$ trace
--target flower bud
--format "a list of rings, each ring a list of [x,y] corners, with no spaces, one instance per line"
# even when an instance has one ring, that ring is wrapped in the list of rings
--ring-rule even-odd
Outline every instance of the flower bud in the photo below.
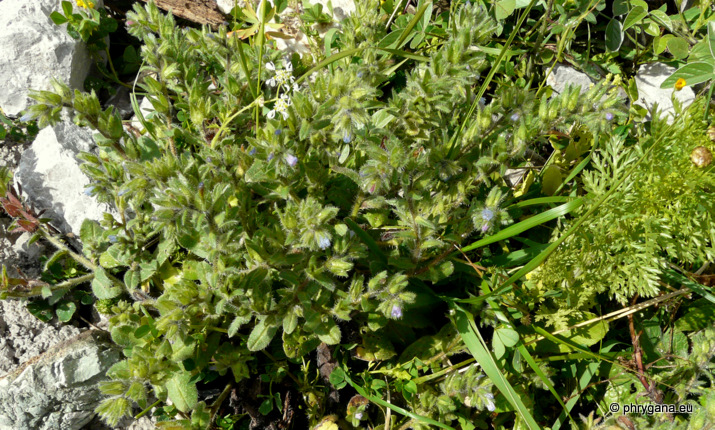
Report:
[[[703,146],[697,146],[692,152],[690,156],[692,163],[696,166],[700,168],[706,167],[710,165],[712,161],[712,155],[711,151],[707,148]]]

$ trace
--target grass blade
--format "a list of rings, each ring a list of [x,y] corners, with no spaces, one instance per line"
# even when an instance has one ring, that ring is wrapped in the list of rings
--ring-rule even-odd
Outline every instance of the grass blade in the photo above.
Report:
[[[491,354],[486,344],[474,323],[474,317],[468,312],[452,302],[449,307],[455,311],[455,324],[466,346],[489,378],[515,409],[530,429],[540,429],[542,426],[539,426],[522,400],[508,381],[498,366]]]
[[[560,217],[569,213],[580,207],[583,202],[583,198],[578,198],[565,204],[541,213],[504,229],[493,235],[489,236],[463,248],[462,251],[467,252],[495,242],[507,239],[520,233],[556,218]]]
[[[343,375],[339,375],[362,396],[374,403],[411,418],[423,424],[429,425],[448,430],[455,430],[454,428],[429,418],[418,415],[385,401],[381,398],[371,395],[359,385],[353,382],[346,372],[343,371]]]

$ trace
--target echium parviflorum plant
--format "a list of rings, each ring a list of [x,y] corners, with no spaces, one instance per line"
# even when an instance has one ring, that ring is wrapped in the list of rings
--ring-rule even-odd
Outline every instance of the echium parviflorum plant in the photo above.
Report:
[[[109,329],[115,342],[122,346],[126,359],[111,368],[101,390],[108,396],[97,411],[112,426],[136,406],[146,409],[165,401],[164,416],[182,428],[207,427],[232,388],[263,375],[270,384],[294,384],[304,395],[308,418],[314,425],[325,411],[327,395],[310,381],[317,366],[311,353],[328,345],[347,368],[365,369],[365,362],[396,373],[402,388],[391,401],[445,422],[494,409],[492,385],[475,366],[461,377],[423,382],[440,404],[409,404],[416,383],[407,383],[399,369],[419,362],[438,371],[450,355],[465,349],[448,320],[433,328],[435,314],[442,319],[445,309],[438,295],[466,298],[476,292],[447,256],[470,240],[494,233],[513,221],[503,204],[511,192],[502,177],[507,169],[523,161],[526,151],[554,130],[566,132],[576,123],[595,137],[609,126],[619,102],[607,85],[595,86],[583,94],[575,87],[549,99],[508,85],[496,90],[490,100],[478,100],[474,92],[490,62],[480,46],[488,42],[496,26],[484,9],[468,3],[455,8],[438,37],[422,43],[419,52],[402,59],[403,50],[377,48],[387,35],[376,1],[357,2],[357,12],[341,23],[339,53],[312,63],[284,57],[261,32],[244,41],[226,30],[180,29],[151,2],[127,14],[130,33],[141,39],[144,64],[133,102],[140,127],[125,127],[115,109],[102,109],[96,95],[71,91],[55,81],[56,92],[36,92],[31,113],[42,126],[56,122],[63,106],[74,111],[74,122],[96,129],[97,152],[82,154],[83,169],[93,182],[88,192],[115,207],[118,216],[107,215],[102,222],[85,221],[81,233],[84,253],[95,275],[91,285],[100,311],[110,315]],[[214,405],[207,405],[198,391],[221,375],[225,390]],[[404,348],[425,330],[434,330],[431,347]],[[151,102],[151,114],[139,110],[138,95]],[[267,360],[285,371],[265,374]],[[272,6],[264,1],[257,11],[264,18]],[[368,418],[357,405],[353,423]],[[378,377],[371,390],[386,389]],[[374,413],[370,420],[385,420]]]

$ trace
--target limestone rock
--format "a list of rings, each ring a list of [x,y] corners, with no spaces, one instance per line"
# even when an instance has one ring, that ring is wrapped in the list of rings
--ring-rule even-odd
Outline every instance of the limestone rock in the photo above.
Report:
[[[0,106],[7,115],[15,116],[27,107],[29,100],[27,96],[30,89],[41,90],[51,90],[50,77],[57,77],[67,83],[73,88],[81,89],[92,64],[89,54],[84,43],[73,39],[68,35],[65,26],[57,26],[49,18],[50,14],[59,8],[59,3],[55,0],[3,0],[0,4],[0,46],[4,47],[0,61],[0,79],[3,83],[3,90],[0,94]]]
[[[98,382],[105,379],[106,370],[120,360],[121,352],[111,341],[107,332],[90,330],[82,334],[54,347],[47,352],[0,379],[0,430],[52,430],[61,429],[74,430],[79,429],[91,421],[95,414],[94,410],[102,399],[97,386]]]
[[[654,104],[657,103],[659,112],[665,113],[669,117],[668,121],[671,122],[675,113],[671,97],[673,96],[685,107],[689,106],[695,99],[695,94],[691,88],[686,86],[681,91],[676,91],[672,88],[662,89],[660,87],[664,80],[677,70],[660,62],[642,65],[635,76],[635,82],[638,90],[639,98],[635,103],[651,111]]]
[[[573,68],[565,65],[557,64],[547,78],[546,83],[553,88],[554,92],[559,94],[563,92],[568,84],[581,86],[581,94],[585,93],[593,82],[588,75]]]
[[[15,181],[22,186],[23,192],[37,210],[47,209],[46,216],[54,219],[58,228],[66,232],[73,232],[78,237],[81,225],[85,218],[101,220],[105,211],[111,211],[107,205],[100,204],[92,197],[85,194],[85,189],[90,183],[89,179],[78,167],[82,163],[75,158],[80,151],[89,151],[94,144],[91,131],[66,121],[40,131],[31,147],[25,151],[15,174]]]

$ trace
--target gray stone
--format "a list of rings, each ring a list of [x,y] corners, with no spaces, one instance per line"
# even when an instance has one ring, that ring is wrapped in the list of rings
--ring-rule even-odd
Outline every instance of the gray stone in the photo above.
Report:
[[[121,359],[121,353],[118,347],[112,343],[106,331],[90,330],[55,346],[45,353],[0,379],[0,430],[34,430],[79,429],[91,421],[95,414],[94,410],[103,398],[98,389],[97,383],[105,379],[106,370]]]
[[[0,301],[0,377],[20,365],[27,362],[36,356],[43,353],[54,345],[80,333],[79,329],[71,325],[49,324],[41,321],[27,311],[25,302],[12,300]]]
[[[79,127],[70,122],[64,122],[41,130],[30,148],[25,151],[15,174],[15,181],[22,186],[23,192],[37,210],[47,209],[46,215],[54,220],[57,227],[61,230],[79,235],[81,225],[85,218],[102,220],[104,212],[111,211],[107,205],[100,204],[92,197],[84,193],[90,179],[79,169],[80,162],[75,158],[80,151],[88,151],[93,147],[92,132],[88,129]]]
[[[0,61],[0,80],[3,84],[3,90],[0,94],[0,106],[7,115],[15,116],[29,105],[28,93],[29,89],[42,90],[51,90],[50,77],[57,77],[67,83],[73,88],[81,89],[92,64],[89,54],[84,43],[73,39],[68,35],[65,26],[57,26],[49,18],[50,14],[60,7],[56,0],[3,0],[0,4],[0,45],[3,49]]]
[[[547,77],[546,81],[547,85],[551,86],[555,93],[560,94],[564,91],[567,85],[579,85],[581,94],[587,92],[590,86],[594,83],[588,75],[569,66],[557,64],[552,71]]]
[[[639,98],[635,103],[649,110],[650,111],[656,102],[658,106],[658,110],[668,116],[668,123],[672,122],[675,111],[671,97],[675,97],[685,107],[689,106],[695,99],[695,94],[691,88],[686,86],[682,90],[677,91],[673,88],[661,89],[660,86],[676,69],[661,63],[643,64],[639,69],[635,77],[635,82],[638,90]],[[648,115],[647,120],[651,119]]]

